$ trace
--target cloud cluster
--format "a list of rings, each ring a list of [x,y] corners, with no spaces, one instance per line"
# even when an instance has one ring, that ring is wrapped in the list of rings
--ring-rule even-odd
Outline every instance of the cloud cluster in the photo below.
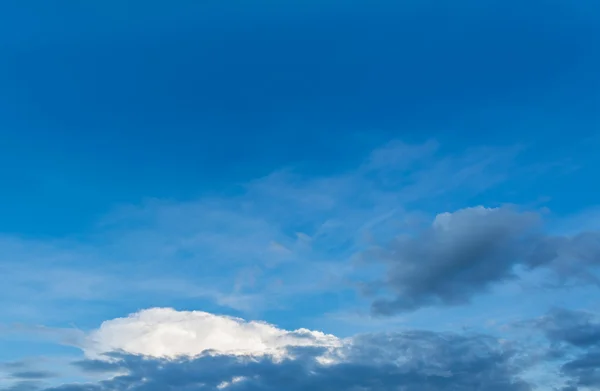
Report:
[[[592,313],[581,311],[576,311],[564,309],[555,309],[538,321],[537,326],[543,330],[548,340],[552,343],[551,352],[553,356],[563,361],[561,368],[562,375],[568,379],[569,384],[563,391],[573,391],[581,389],[600,389],[600,319]]]
[[[466,332],[439,332],[416,330],[361,334],[343,339],[317,331],[304,330],[288,331],[267,323],[251,321],[197,311],[178,311],[166,308],[151,308],[128,316],[107,321],[84,337],[79,346],[87,356],[72,363],[73,368],[90,376],[87,383],[67,383],[49,388],[38,381],[49,376],[48,372],[29,370],[22,366],[11,367],[17,381],[10,390],[79,391],[95,391],[214,390],[263,391],[283,389],[298,390],[314,389],[335,391],[350,390],[388,391],[467,391],[474,390],[511,391],[531,391],[545,385],[545,373],[556,372],[561,376],[553,379],[552,385],[556,391],[588,391],[600,387],[600,319],[590,312],[555,309],[540,318],[519,323],[544,336],[550,345],[536,338],[528,343],[521,340],[500,339],[485,334]]]
[[[285,352],[285,348],[304,346],[335,347],[342,343],[337,337],[319,332],[303,329],[292,331],[283,330],[265,322],[251,321],[199,311],[179,311],[169,308],[152,308],[132,314],[127,317],[106,321],[84,339],[82,347],[89,358],[101,358],[103,354],[118,351],[129,354],[160,358],[194,357],[207,352],[215,354],[238,356],[246,355],[253,356],[267,355],[281,357]]]
[[[103,240],[65,254],[29,245],[22,258],[47,254],[39,260],[39,273],[17,268],[18,258],[0,276],[5,292],[17,293],[44,308],[47,300],[84,299],[90,312],[94,312],[92,300],[124,300],[136,294],[151,304],[158,297],[168,303],[172,297],[209,297],[218,304],[240,309],[257,308],[257,302],[327,289],[336,291],[347,276],[358,276],[364,283],[370,276],[348,262],[356,253],[405,231],[387,244],[364,252],[364,258],[384,264],[384,272],[372,287],[380,288],[371,308],[378,315],[391,315],[424,307],[462,305],[500,282],[517,279],[524,270],[550,270],[559,283],[570,281],[597,282],[594,268],[600,263],[600,233],[584,231],[567,237],[546,234],[540,214],[506,207],[495,208],[475,207],[438,214],[423,231],[402,220],[413,217],[406,207],[431,209],[431,203],[450,193],[452,197],[482,192],[508,175],[514,150],[480,150],[459,156],[438,156],[438,145],[430,142],[418,147],[394,142],[374,153],[351,173],[313,178],[282,172],[251,182],[236,196],[182,203],[154,202],[117,212],[99,230]],[[447,391],[476,390],[529,391],[532,385],[519,378],[522,351],[488,336],[410,331],[366,335],[343,339],[307,329],[287,331],[270,324],[211,314],[206,312],[154,308],[109,321],[71,343],[83,349],[87,359],[74,364],[84,372],[109,373],[112,378],[95,383],[59,386],[59,390],[192,390],[209,389],[270,390],[277,389]],[[597,385],[597,329],[593,321],[553,312],[541,327],[557,348],[553,351],[565,361],[560,372],[570,380],[570,388]],[[23,389],[31,388],[44,374],[14,371]],[[106,276],[83,266],[101,264]],[[120,273],[118,278],[110,277],[110,270]]]
[[[387,271],[379,286],[392,291],[393,297],[375,299],[372,308],[373,312],[380,315],[389,315],[433,305],[454,305],[468,303],[475,295],[486,291],[495,283],[517,278],[517,268],[528,270],[544,267],[556,272],[555,276],[562,282],[572,279],[596,282],[593,269],[600,264],[600,232],[584,232],[571,237],[546,235],[541,229],[541,215],[533,212],[522,212],[509,207],[489,208],[479,206],[459,210],[455,212],[438,214],[429,228],[414,235],[400,236],[387,245],[367,252],[365,256],[385,263]]]
[[[110,344],[102,345],[114,349],[73,364],[82,370],[93,373],[105,372],[113,374],[112,378],[95,383],[62,385],[51,390],[56,391],[146,391],[175,389],[180,390],[305,390],[309,389],[339,391],[346,390],[463,391],[481,389],[496,391],[529,391],[531,386],[519,378],[520,367],[514,361],[518,351],[489,336],[415,331],[360,335],[343,340],[306,330],[290,332],[265,324],[238,320],[204,313],[180,312],[172,310],[157,309],[140,312],[129,317],[107,322],[89,336],[95,340],[109,340]],[[330,356],[332,360],[324,361],[323,356]],[[267,353],[269,346],[275,349]]]

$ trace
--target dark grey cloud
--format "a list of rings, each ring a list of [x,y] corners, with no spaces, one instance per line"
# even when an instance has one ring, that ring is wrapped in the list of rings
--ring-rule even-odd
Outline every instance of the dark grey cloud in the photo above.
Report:
[[[573,386],[578,386],[589,387],[595,389],[600,389],[600,350],[597,349],[594,351],[587,352],[564,364],[561,368],[562,373],[572,379]]]
[[[565,361],[561,368],[561,372],[569,381],[571,390],[577,390],[581,387],[600,388],[600,320],[591,313],[564,309],[555,309],[537,322],[537,326],[541,328],[552,345],[551,350],[560,350]]]
[[[533,248],[525,258],[525,265],[531,268],[543,266],[549,267],[557,273],[555,275],[561,285],[573,279],[576,283],[587,283],[600,284],[600,281],[590,268],[591,267],[600,265],[600,232],[583,232],[572,236],[542,236],[537,238],[533,243]]]
[[[559,308],[551,310],[545,317],[538,321],[538,326],[544,330],[549,340],[556,343],[565,343],[574,347],[585,348],[593,346],[600,346],[600,323],[592,313],[581,311],[577,311]]]
[[[365,335],[357,337],[333,353],[339,359],[333,364],[322,364],[318,358],[325,352],[326,348],[295,348],[290,352],[294,358],[279,361],[268,358],[257,358],[226,356],[202,356],[192,359],[164,360],[121,354],[110,366],[101,361],[76,362],[77,366],[87,371],[97,372],[115,368],[128,374],[91,384],[79,385],[66,385],[50,389],[54,391],[109,391],[217,390],[229,381],[225,390],[248,391],[287,390],[294,391],[309,390],[340,391],[345,390],[394,391],[469,391],[473,390],[508,391],[530,391],[532,387],[517,376],[522,368],[513,363],[517,352],[510,350],[491,337],[476,335],[464,335],[418,331],[411,332]]]
[[[532,212],[521,212],[510,207],[494,208],[475,207],[438,215],[431,226],[416,235],[400,236],[384,247],[369,251],[365,256],[371,260],[382,262],[388,267],[385,277],[380,281],[370,285],[391,292],[391,297],[378,298],[373,302],[372,311],[379,316],[414,310],[426,306],[448,306],[468,303],[474,295],[484,292],[496,283],[517,278],[514,270],[518,265],[530,270],[545,266],[556,272],[557,281],[596,282],[590,267],[600,265],[600,232],[588,232],[570,237],[545,235],[542,230],[540,214]]]

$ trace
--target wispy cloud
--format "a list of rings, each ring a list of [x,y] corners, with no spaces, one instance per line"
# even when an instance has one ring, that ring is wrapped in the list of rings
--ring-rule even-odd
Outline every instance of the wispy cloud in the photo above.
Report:
[[[430,213],[469,205],[471,200],[516,174],[519,147],[489,147],[473,148],[461,153],[448,152],[433,140],[419,145],[393,141],[367,155],[362,163],[345,171],[316,176],[303,175],[301,170],[285,169],[241,185],[237,190],[226,194],[209,195],[190,201],[148,200],[140,205],[126,205],[117,208],[98,223],[94,230],[75,238],[61,238],[53,240],[27,240],[16,237],[1,237],[2,291],[11,293],[12,318],[17,318],[30,308],[42,308],[61,302],[108,301],[133,295],[142,295],[169,298],[203,298],[224,307],[257,313],[262,309],[284,306],[288,297],[350,288],[347,276],[353,271],[352,259],[358,252],[420,226]]]

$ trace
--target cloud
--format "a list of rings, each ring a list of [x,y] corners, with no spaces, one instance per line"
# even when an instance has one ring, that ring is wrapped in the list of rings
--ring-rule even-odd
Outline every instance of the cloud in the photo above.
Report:
[[[563,360],[560,370],[562,375],[568,379],[570,389],[575,390],[588,388],[593,389],[600,388],[600,318],[595,314],[588,312],[563,309],[558,308],[551,311],[545,316],[539,319],[535,323],[538,328],[544,331],[546,336],[551,343],[550,353]]]
[[[591,389],[597,389],[600,385],[600,351],[596,350],[594,351],[590,351],[580,355],[576,358],[564,364],[561,369],[563,374],[571,378],[572,387],[588,387]]]
[[[73,372],[68,364],[73,361],[74,356],[68,357],[47,355],[49,356],[43,356],[27,357],[18,361],[6,362],[0,362],[0,390],[21,390],[38,389],[42,387],[59,384]],[[17,352],[22,355],[27,352],[27,347],[23,346],[23,350]],[[60,343],[68,344],[67,340]],[[2,352],[6,355],[6,350]],[[9,350],[11,345],[8,345]]]
[[[514,348],[489,336],[473,334],[439,333],[418,330],[388,333],[360,335],[342,340],[319,332],[305,330],[287,331],[259,322],[250,322],[199,312],[190,312],[161,309],[150,309],[125,318],[106,322],[88,336],[95,341],[105,341],[102,349],[83,347],[101,355],[73,363],[79,368],[92,373],[110,372],[118,375],[96,383],[63,385],[51,389],[55,391],[112,390],[163,390],[167,389],[190,390],[279,390],[376,390],[433,391],[455,391],[481,389],[496,391],[530,391],[531,386],[518,377],[522,369],[515,359],[518,353]],[[323,360],[323,356],[330,356],[331,360]]]
[[[97,302],[110,303],[138,300],[130,308],[170,304],[175,300],[195,298],[217,311],[233,310],[256,316],[266,308],[282,308],[301,295],[312,295],[348,289],[345,279],[353,270],[348,260],[373,242],[389,239],[397,233],[398,226],[406,227],[413,215],[408,208],[427,208],[433,203],[463,200],[486,190],[514,175],[515,162],[519,147],[481,147],[458,153],[449,153],[433,141],[413,144],[392,141],[367,154],[362,161],[342,171],[323,171],[318,175],[308,175],[300,169],[283,169],[245,183],[231,192],[205,195],[190,201],[148,200],[140,204],[118,207],[106,216],[88,233],[83,232],[75,238],[37,240],[6,236],[0,237],[0,297],[18,298],[0,301],[9,319],[43,322],[49,317],[59,320],[71,317],[74,310],[83,316],[87,313],[95,314]]]
[[[250,321],[198,311],[178,311],[168,308],[152,308],[135,313],[128,316],[103,322],[99,328],[88,335],[82,346],[87,356],[91,358],[101,358],[103,354],[118,351],[130,354],[161,358],[193,357],[209,351],[215,354],[260,356],[264,355],[281,356],[287,347],[306,346],[334,347],[340,345],[341,341],[334,336],[304,329],[286,331],[264,322]]]
[[[488,291],[493,284],[517,278],[516,268],[531,269],[546,267],[554,271],[557,278],[563,282],[575,278],[581,281],[594,281],[594,275],[588,267],[600,265],[600,232],[584,232],[571,237],[545,235],[542,230],[541,216],[534,212],[522,212],[509,207],[489,208],[480,206],[459,210],[455,212],[438,214],[431,225],[417,234],[399,236],[387,245],[366,252],[364,257],[382,262],[388,267],[384,280],[370,285],[391,290],[393,298],[378,298],[373,303],[372,309],[375,314],[388,315],[413,310],[427,306],[450,306],[468,303],[474,295]]]
[[[587,232],[580,232],[570,236],[542,236],[535,242],[535,247],[531,252],[527,260],[527,265],[533,268],[541,266],[547,266],[552,268],[556,272],[555,276],[559,278],[559,283],[566,283],[570,279],[575,279],[579,282],[599,285],[600,281],[594,272],[594,268],[600,265],[600,231],[589,231]]]
[[[582,311],[577,311],[558,308],[552,310],[545,316],[538,321],[537,325],[544,330],[548,339],[554,342],[561,342],[576,347],[600,346],[600,322],[593,313]]]
[[[56,376],[56,374],[47,371],[35,370],[25,370],[21,371],[17,371],[10,374],[11,377],[13,378],[25,380],[37,380],[51,378]]]
[[[43,388],[43,383],[36,381],[19,381],[4,389],[3,391],[37,391]]]
[[[22,361],[16,362],[0,363],[0,389],[8,391],[20,391],[37,390],[43,387],[45,381],[60,376],[56,373],[48,370],[42,370],[30,368],[30,365]]]
[[[489,349],[478,351],[477,341],[456,340],[450,337],[433,342],[435,349],[409,364],[397,364],[392,361],[385,364],[373,364],[358,361],[327,365],[320,364],[315,360],[314,352],[307,352],[299,358],[276,362],[268,358],[245,360],[229,356],[212,357],[202,356],[194,359],[174,361],[150,360],[132,356],[121,356],[120,368],[128,371],[128,375],[122,375],[95,385],[88,385],[59,387],[54,390],[163,390],[175,387],[181,390],[203,389],[262,390],[282,389],[295,390],[317,389],[322,390],[397,390],[399,385],[405,391],[430,390],[465,390],[481,389],[503,391],[521,391],[530,390],[529,386],[518,378],[508,362],[509,357]],[[461,352],[464,356],[449,357],[448,354]],[[415,340],[409,348],[417,347],[416,343],[424,341]],[[413,354],[404,349],[404,354]]]

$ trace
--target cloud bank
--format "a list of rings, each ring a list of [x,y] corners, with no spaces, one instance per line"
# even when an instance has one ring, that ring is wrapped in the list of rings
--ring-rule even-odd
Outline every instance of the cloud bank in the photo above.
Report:
[[[55,391],[154,390],[217,390],[221,389],[244,390],[370,390],[462,390],[523,391],[530,390],[529,385],[518,377],[520,369],[515,360],[519,351],[491,337],[477,334],[439,333],[415,330],[400,332],[360,335],[344,339],[309,330],[287,331],[261,322],[251,322],[200,312],[190,312],[159,308],[142,311],[128,317],[108,321],[87,336],[96,344],[82,346],[89,358],[73,364],[87,373],[107,373],[107,379],[96,383],[62,385],[51,389]]]
[[[237,390],[263,391],[284,389],[299,390],[313,389],[334,391],[351,390],[390,391],[469,391],[473,390],[516,391],[543,390],[549,377],[554,391],[589,391],[600,387],[598,359],[600,355],[600,322],[597,315],[589,312],[554,309],[543,316],[520,324],[538,335],[531,340],[504,338],[473,332],[438,332],[409,329],[391,332],[360,334],[345,338],[305,329],[289,331],[264,322],[251,321],[199,311],[179,311],[168,308],[151,308],[124,317],[106,321],[98,328],[86,334],[79,346],[85,354],[86,358],[72,362],[72,367],[96,380],[85,382],[68,382],[56,387],[43,387],[41,374],[19,367],[14,367],[14,377],[26,380],[14,384],[10,390],[79,391]]]

